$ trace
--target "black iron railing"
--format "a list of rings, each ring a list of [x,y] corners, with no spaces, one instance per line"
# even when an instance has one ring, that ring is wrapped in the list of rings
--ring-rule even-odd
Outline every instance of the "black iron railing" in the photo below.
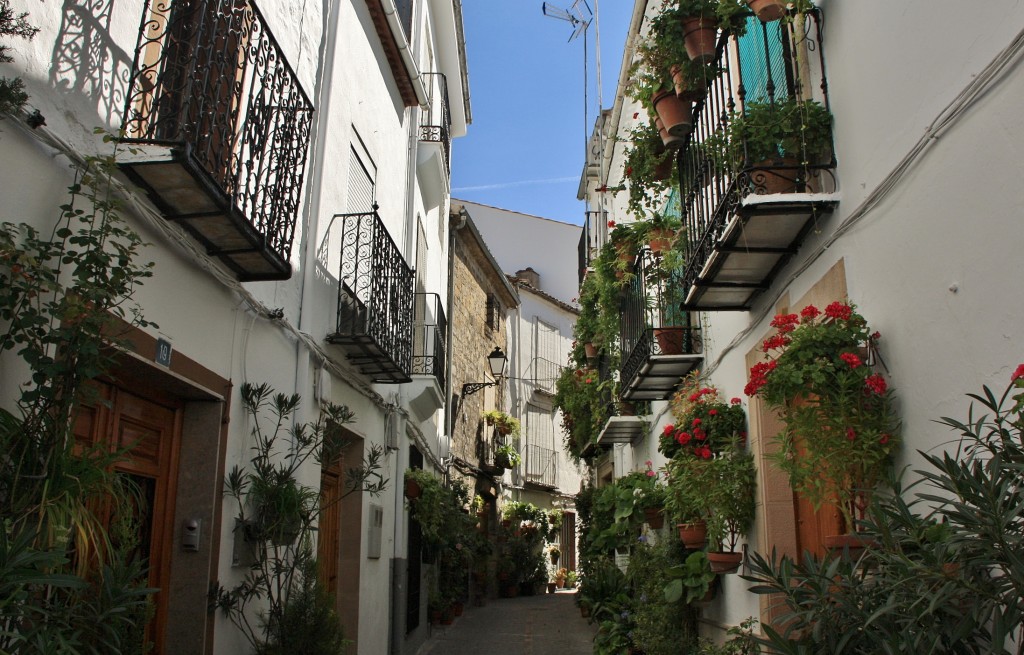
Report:
[[[290,256],[307,156],[313,107],[260,12],[250,0],[176,0],[172,3],[145,1],[124,117],[125,142],[166,145],[186,152],[200,167],[273,251],[286,261]]]
[[[451,125],[451,116],[446,78],[444,74],[438,73],[429,73],[424,74],[428,87],[427,107],[420,114],[420,141],[441,143],[445,168],[450,175]]]
[[[525,449],[523,465],[525,470],[524,474],[526,481],[553,487],[557,485],[556,466],[557,461],[555,451],[532,444],[528,444]]]
[[[533,380],[536,390],[548,394],[554,394],[556,381],[561,374],[563,366],[555,362],[539,357],[535,357],[533,361],[532,372],[533,370]]]
[[[586,211],[585,220],[578,247],[579,282],[581,286],[587,270],[603,243],[602,235],[606,233],[600,226],[601,219],[608,213],[597,211]]]
[[[348,356],[377,382],[407,382],[411,367],[414,308],[414,275],[375,210],[369,213],[341,215],[341,255],[340,259],[337,330],[327,338],[332,343],[355,346],[358,350]]]
[[[743,116],[751,103],[781,108],[796,103],[817,102],[827,111],[829,106],[820,9],[815,9],[790,21],[761,22],[752,16],[746,19],[747,33],[739,38],[724,31],[718,44],[716,66],[720,74],[710,80],[705,97],[694,106],[694,128],[678,155],[685,234],[685,258],[687,266],[681,282],[688,289],[711,257],[714,245],[722,235],[736,209],[745,198],[753,194],[777,193],[780,186],[786,192],[822,193],[834,191],[836,187],[834,172],[836,164],[829,129],[827,152],[813,152],[804,147],[792,159],[780,150],[778,159],[758,161],[749,142],[730,142],[729,125],[735,116]]]
[[[420,375],[434,375],[441,389],[445,389],[447,360],[446,353],[447,323],[440,297],[437,293],[416,293],[413,338],[412,373]]]
[[[623,356],[620,381],[622,388],[628,387],[649,357],[660,355],[698,354],[702,351],[700,330],[692,326],[690,313],[680,309],[683,291],[679,279],[681,271],[664,266],[663,256],[644,248],[634,262],[632,273],[621,298],[620,333]]]

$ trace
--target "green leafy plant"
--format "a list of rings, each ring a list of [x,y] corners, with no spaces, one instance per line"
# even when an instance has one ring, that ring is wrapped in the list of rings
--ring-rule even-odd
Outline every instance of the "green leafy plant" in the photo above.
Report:
[[[654,209],[662,204],[666,193],[677,183],[677,172],[673,164],[677,150],[665,148],[658,130],[652,122],[641,122],[630,130],[627,145],[624,152],[623,175],[628,182],[629,198],[627,207],[634,216],[642,216],[646,210]]]
[[[482,412],[482,416],[489,426],[493,424],[500,434],[509,436],[516,438],[520,436],[521,430],[521,425],[520,421],[511,415],[500,410],[490,410]]]
[[[521,462],[521,456],[512,443],[506,443],[497,447],[495,451],[495,462],[501,465],[505,468],[516,468]]]
[[[225,476],[224,493],[238,505],[237,524],[251,547],[254,559],[244,579],[229,589],[218,583],[211,589],[211,605],[220,609],[242,633],[256,653],[295,652],[293,648],[306,643],[304,634],[335,634],[332,627],[322,621],[338,620],[317,601],[316,568],[312,538],[324,506],[319,490],[300,483],[300,473],[314,463],[322,467],[330,466],[350,443],[341,428],[355,419],[348,407],[328,403],[314,421],[301,424],[292,423],[301,401],[300,396],[277,393],[267,384],[244,383],[240,388],[242,405],[252,427],[253,453],[246,468],[236,466]],[[384,447],[374,444],[358,464],[345,470],[345,488],[338,500],[361,490],[376,496],[385,491],[388,481],[381,474]]]
[[[714,583],[716,575],[711,569],[710,564],[704,551],[698,550],[689,553],[681,563],[670,565],[665,571],[668,581],[663,587],[663,592],[666,602],[674,603],[682,599],[688,604],[701,600],[706,596]]]
[[[846,530],[854,530],[856,517],[864,511],[870,491],[890,468],[892,455],[899,445],[899,422],[892,407],[892,393],[883,377],[864,362],[865,349],[873,349],[879,335],[870,331],[866,321],[851,304],[835,301],[822,311],[810,304],[798,314],[777,315],[771,323],[778,330],[761,345],[767,360],[753,365],[745,392],[750,396],[759,395],[768,407],[777,411],[785,427],[775,438],[780,448],[773,459],[788,475],[794,489],[817,508],[834,502],[845,519]]]
[[[111,452],[108,444],[85,445],[75,439],[73,428],[78,405],[89,395],[87,382],[111,370],[124,325],[148,326],[134,301],[135,290],[151,275],[152,265],[137,263],[144,244],[120,215],[120,202],[109,184],[116,167],[112,155],[88,158],[75,168],[76,179],[49,235],[23,223],[0,222],[0,353],[13,351],[21,361],[5,360],[13,375],[23,370],[28,379],[10,381],[19,391],[13,412],[0,409],[0,517],[0,652],[122,652],[145,647],[133,622],[146,619],[153,590],[145,587],[145,565],[111,540],[110,529],[138,509],[138,490],[126,477],[115,474],[114,466],[126,456],[125,448]],[[0,8],[0,23],[7,29],[27,29],[5,3]],[[101,498],[109,503],[102,514],[98,511]]]
[[[10,6],[9,0],[0,0],[0,36],[13,36],[31,40],[39,30],[35,27],[27,22],[28,13],[16,14]],[[24,90],[24,82],[19,78],[0,77],[0,118],[4,114],[11,114],[21,109],[28,100],[28,96]],[[8,54],[9,46],[0,44],[0,63],[11,63],[14,59]]]
[[[793,160],[804,166],[818,164],[832,151],[832,116],[824,106],[813,100],[801,101],[790,97],[772,101],[751,101],[745,104],[742,112],[732,112],[725,126],[709,138],[707,148],[729,163],[734,171],[765,162],[781,160]]]

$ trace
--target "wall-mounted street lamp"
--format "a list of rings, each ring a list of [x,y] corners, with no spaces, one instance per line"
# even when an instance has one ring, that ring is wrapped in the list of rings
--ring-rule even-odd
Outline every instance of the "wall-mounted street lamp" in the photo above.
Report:
[[[504,374],[507,363],[507,357],[500,347],[496,346],[492,352],[487,357],[488,363],[493,380],[488,382],[468,382],[463,385],[460,396],[463,398],[476,392],[484,388],[496,385]]]
[[[464,383],[461,389],[456,406],[451,425],[454,430],[455,421],[460,414],[464,399],[466,396],[474,394],[484,388],[497,385],[500,380],[504,375],[508,360],[506,355],[502,350],[497,345],[487,358],[489,367],[493,380],[486,382],[470,382]]]

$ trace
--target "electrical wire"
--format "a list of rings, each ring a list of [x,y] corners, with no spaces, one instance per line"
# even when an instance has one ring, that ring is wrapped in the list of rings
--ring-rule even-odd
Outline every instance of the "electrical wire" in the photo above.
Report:
[[[941,136],[950,129],[987,93],[1003,80],[999,78],[1024,49],[1024,29],[1014,37],[1007,47],[1001,51],[946,105],[926,128],[923,135],[870,194],[845,218],[831,235],[809,254],[806,258],[787,278],[785,282],[777,285],[778,290],[750,322],[747,328],[738,333],[709,366],[705,368],[704,375],[709,375],[715,371],[729,353],[741,345],[771,312],[786,290],[824,254],[833,244],[850,231],[885,200],[907,173],[913,169]]]

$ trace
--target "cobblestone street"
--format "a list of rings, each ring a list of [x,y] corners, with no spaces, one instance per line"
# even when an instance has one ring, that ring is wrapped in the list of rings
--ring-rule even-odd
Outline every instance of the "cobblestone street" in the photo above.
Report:
[[[554,594],[491,600],[483,607],[471,607],[450,626],[435,626],[432,636],[419,651],[420,655],[590,655],[593,651],[592,640],[596,628],[583,619],[574,601],[576,593],[567,591]]]

